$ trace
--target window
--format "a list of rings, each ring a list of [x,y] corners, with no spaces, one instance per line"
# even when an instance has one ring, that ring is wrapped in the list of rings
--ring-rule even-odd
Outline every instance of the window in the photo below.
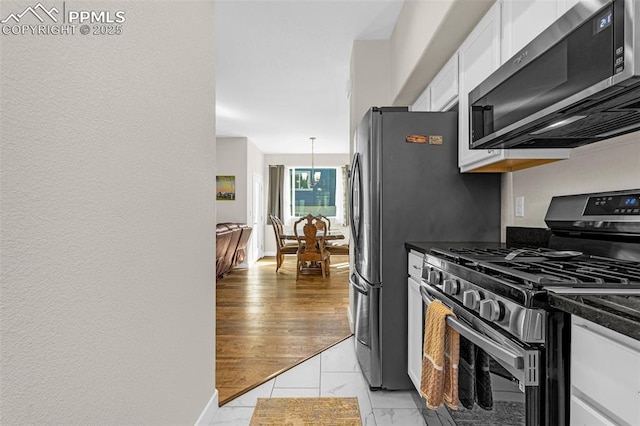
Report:
[[[287,187],[285,201],[286,219],[304,216],[308,214],[321,214],[325,216],[342,218],[343,202],[342,198],[343,184],[341,168],[328,167],[322,168],[298,167],[287,168],[285,187]]]

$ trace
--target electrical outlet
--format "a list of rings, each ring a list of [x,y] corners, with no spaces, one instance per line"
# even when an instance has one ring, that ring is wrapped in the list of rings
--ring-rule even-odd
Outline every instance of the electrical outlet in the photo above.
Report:
[[[515,217],[524,217],[524,196],[518,196],[516,197],[515,198]]]

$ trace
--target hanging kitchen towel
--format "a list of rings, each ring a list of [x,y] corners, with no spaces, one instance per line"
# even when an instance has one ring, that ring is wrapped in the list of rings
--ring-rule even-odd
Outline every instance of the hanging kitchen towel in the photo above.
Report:
[[[446,324],[446,316],[456,317],[452,311],[438,301],[432,301],[427,307],[425,322],[425,333],[423,349],[422,370],[420,393],[426,400],[426,404],[429,409],[436,409],[444,403],[452,409],[458,409],[458,372],[459,350],[459,334]]]
[[[493,405],[492,390],[490,372],[490,358],[485,351],[477,347],[476,348],[476,403],[482,408],[486,410],[493,410]]]
[[[475,385],[476,379],[475,369],[476,355],[476,346],[464,337],[460,335],[460,345],[459,368],[458,385],[459,401],[466,409],[473,409],[476,397],[475,393],[476,389]]]

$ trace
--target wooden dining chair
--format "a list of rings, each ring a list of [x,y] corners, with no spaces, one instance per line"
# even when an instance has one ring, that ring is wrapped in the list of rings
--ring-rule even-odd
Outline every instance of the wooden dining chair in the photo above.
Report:
[[[325,250],[334,255],[349,255],[349,243],[342,241],[327,241],[325,246]],[[329,219],[325,216],[321,214],[315,216],[325,221],[329,232],[331,228],[331,223]]]
[[[296,278],[298,278],[303,267],[309,263],[319,264],[323,278],[326,278],[329,272],[330,258],[330,253],[325,250],[325,238],[327,226],[322,219],[309,214],[305,217],[302,217],[294,223],[294,233],[298,242],[297,261],[297,268]],[[303,234],[299,234],[299,225],[303,223],[302,230]]]
[[[275,215],[269,214],[269,218],[271,222],[274,232],[276,243],[276,273],[279,269],[281,267],[285,257],[285,255],[296,255],[298,251],[298,243],[296,242],[287,243],[283,236],[283,225],[281,220]]]

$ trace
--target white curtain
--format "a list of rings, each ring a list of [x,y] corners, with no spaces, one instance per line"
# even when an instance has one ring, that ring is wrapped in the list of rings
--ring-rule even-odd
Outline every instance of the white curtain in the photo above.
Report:
[[[343,175],[343,169],[343,167],[336,168],[336,189],[335,193],[336,213],[336,217],[334,223],[341,225],[345,223],[345,201],[343,196],[345,189]]]

